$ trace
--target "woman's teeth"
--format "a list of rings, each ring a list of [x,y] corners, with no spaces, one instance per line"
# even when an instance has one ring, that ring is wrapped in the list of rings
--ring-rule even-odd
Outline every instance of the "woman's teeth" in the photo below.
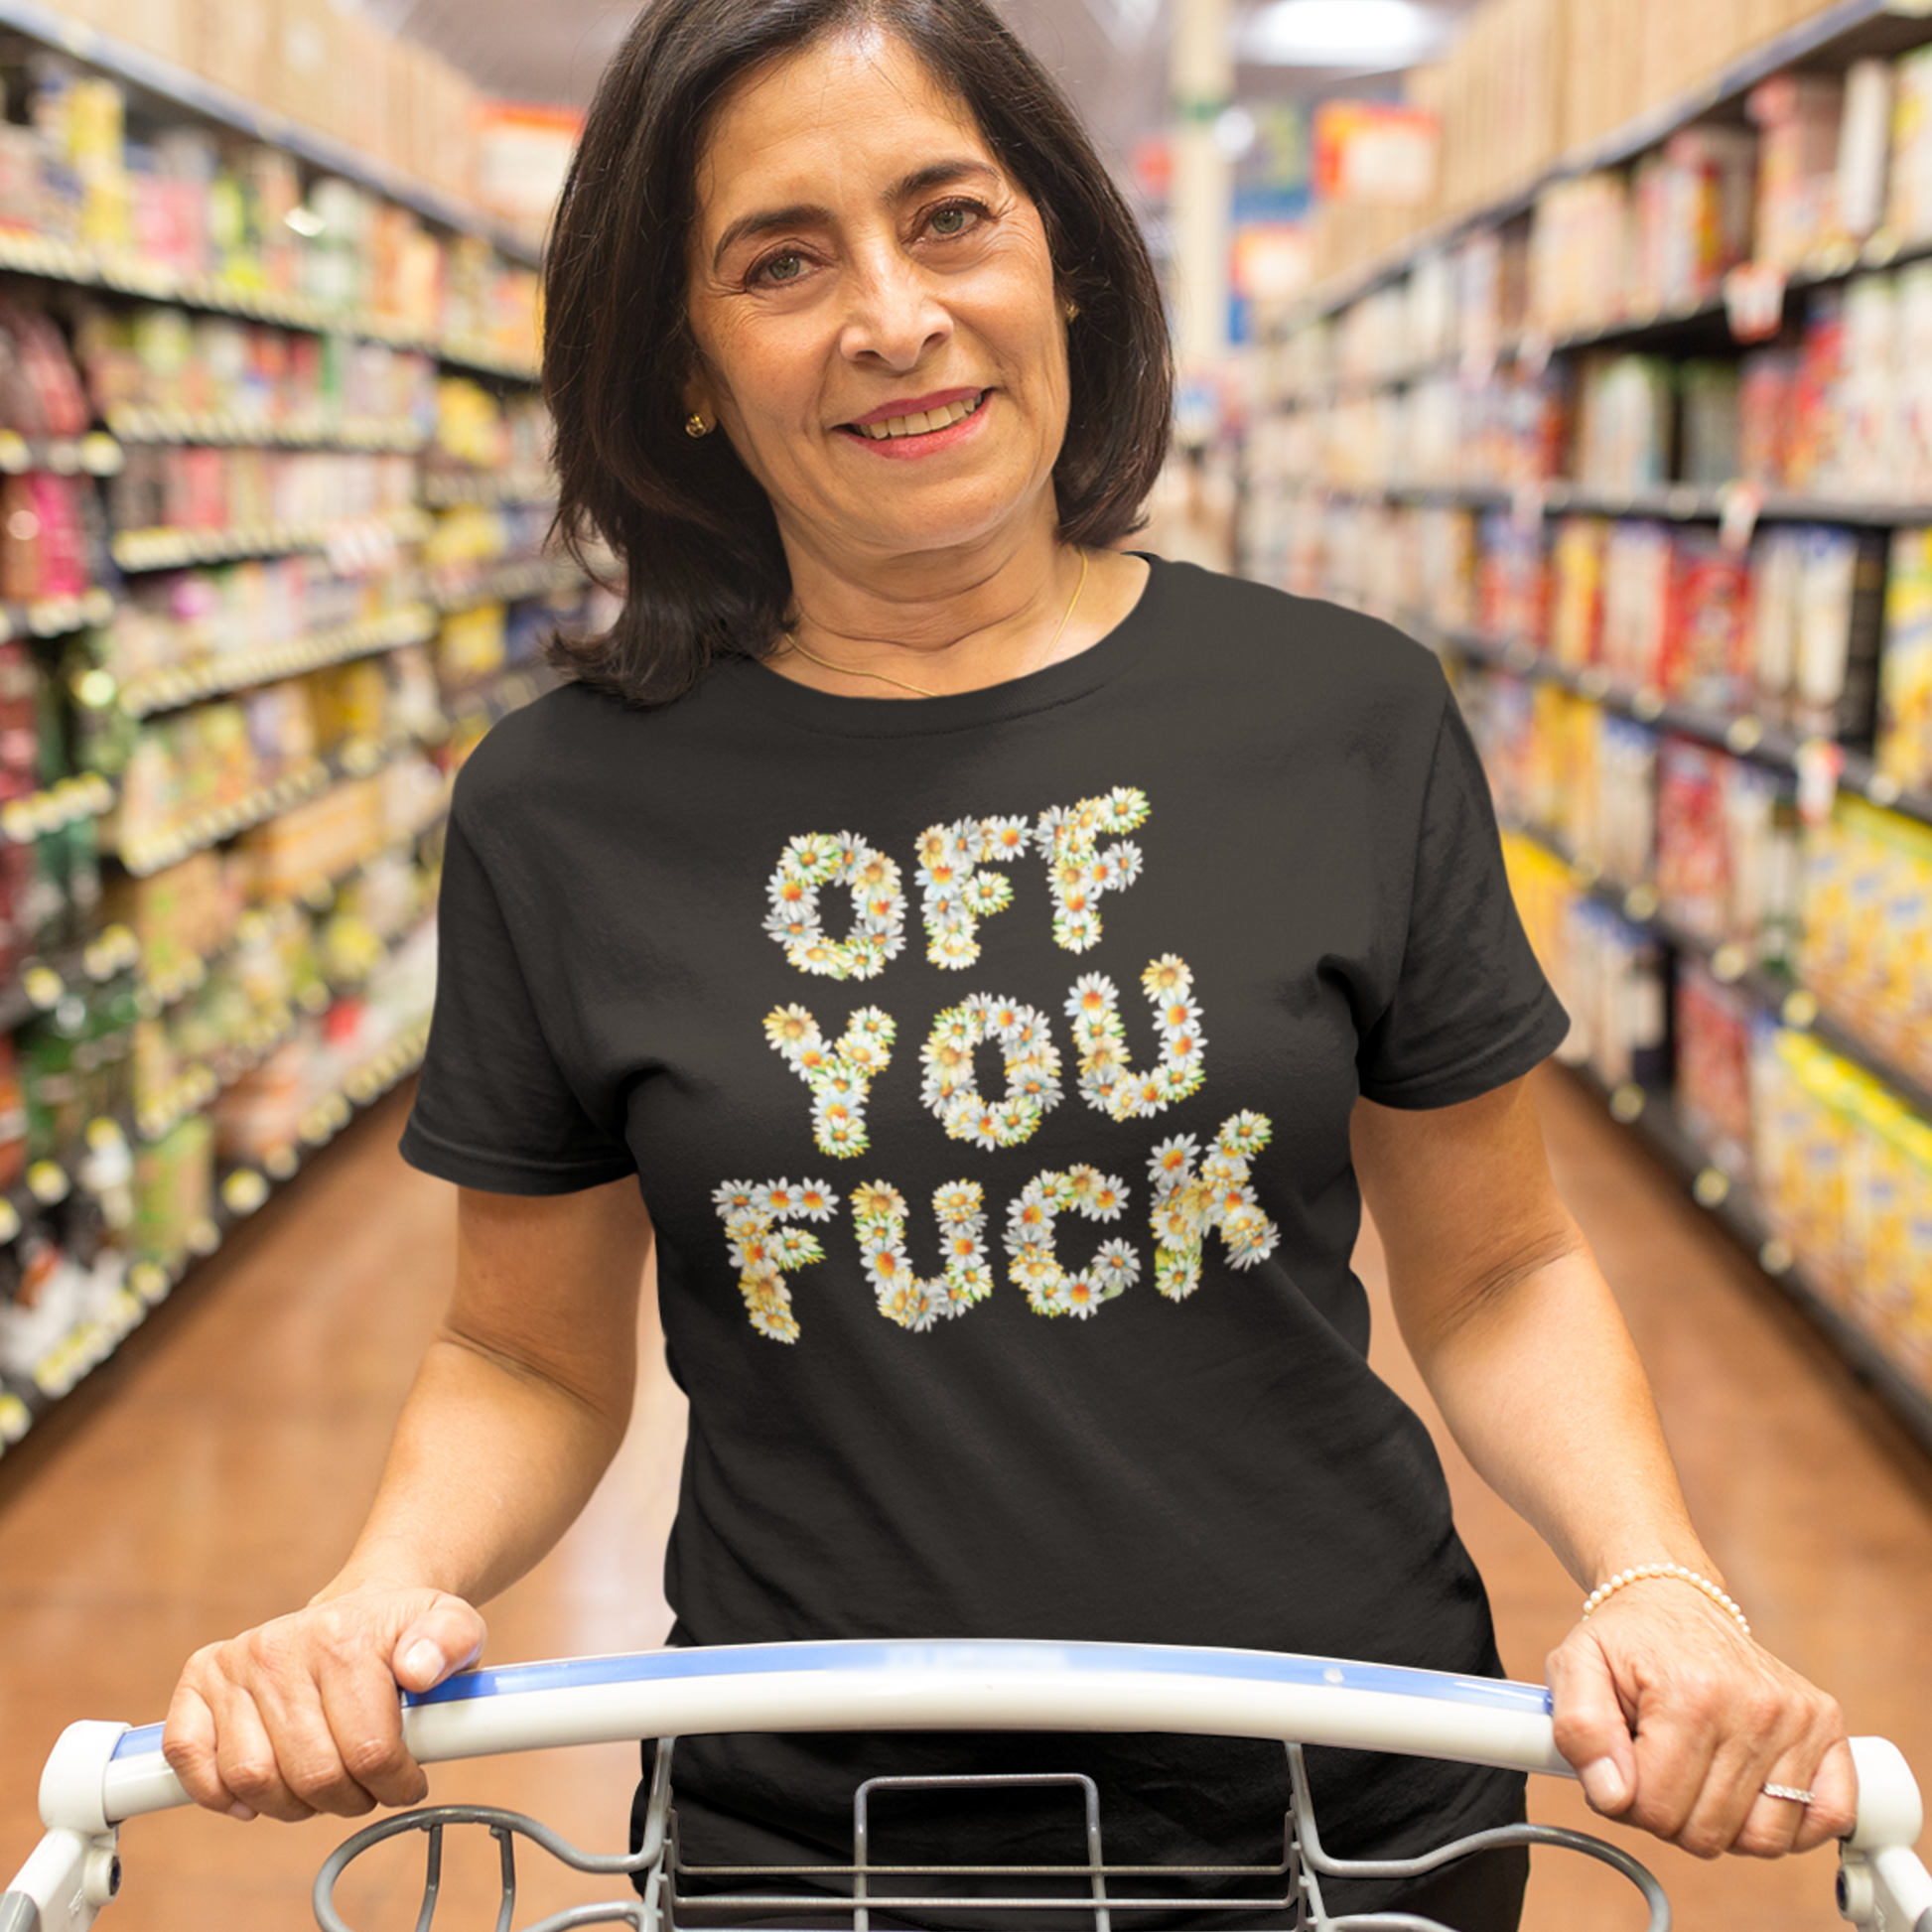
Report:
[[[883,440],[927,433],[949,427],[976,412],[984,400],[985,391],[932,411],[888,419],[883,422],[854,425],[859,434],[871,440]]]

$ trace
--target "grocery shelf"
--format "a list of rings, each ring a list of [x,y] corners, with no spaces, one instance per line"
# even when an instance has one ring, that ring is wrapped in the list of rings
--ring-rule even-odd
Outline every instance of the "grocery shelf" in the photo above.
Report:
[[[353,146],[282,116],[159,57],[99,31],[39,0],[0,0],[0,22],[67,52],[150,92],[265,143],[282,148],[313,167],[360,184],[446,227],[485,239],[511,260],[534,267],[541,253],[524,235],[455,196],[374,159]]]
[[[423,479],[424,502],[432,508],[481,507],[551,504],[556,500],[557,483],[554,475],[546,471],[523,475],[466,474],[431,473]]]
[[[561,559],[539,559],[518,561],[500,567],[483,578],[459,590],[433,593],[430,600],[436,610],[449,616],[494,603],[506,604],[542,597],[583,586],[589,580],[578,566]]]
[[[142,718],[214,696],[429,640],[436,632],[436,613],[426,603],[416,602],[362,620],[284,640],[190,663],[139,673],[121,683],[118,702],[129,717]]]
[[[412,454],[426,447],[431,433],[414,418],[310,416],[291,419],[240,411],[199,411],[119,405],[105,412],[111,436],[99,439],[112,446],[114,437],[124,444],[220,446]],[[7,468],[4,448],[0,446],[0,469]]]
[[[431,813],[413,831],[336,873],[320,876],[291,897],[275,898],[247,908],[240,916],[234,934],[207,954],[192,957],[166,972],[146,972],[141,981],[140,998],[143,1017],[150,1017],[200,990],[240,945],[260,934],[251,921],[265,921],[273,930],[285,930],[288,923],[302,917],[302,907],[314,912],[328,909],[336,896],[377,859],[415,853],[447,822],[448,806],[446,802]]]
[[[1565,1071],[1590,1094],[1605,1102],[1613,1119],[1632,1132],[1687,1186],[1691,1196],[1752,1257],[1761,1271],[1825,1336],[1859,1382],[1875,1395],[1922,1448],[1932,1453],[1932,1396],[1904,1373],[1879,1339],[1838,1308],[1800,1264],[1747,1183],[1711,1163],[1677,1118],[1669,1095],[1628,1084],[1612,1089],[1587,1065],[1565,1063]]]
[[[123,571],[134,573],[246,558],[296,554],[376,537],[402,542],[421,541],[428,533],[428,520],[421,508],[413,506],[368,516],[296,523],[278,523],[200,529],[167,526],[119,532],[110,541],[114,561]]]
[[[0,986],[0,1029],[10,1032],[39,1013],[53,1011],[75,984],[100,983],[136,963],[140,956],[140,944],[129,927],[114,923],[84,942],[51,948],[24,960],[12,980]]]
[[[50,597],[25,603],[0,603],[0,641],[19,636],[50,638],[110,621],[116,605],[112,592],[98,586],[77,597]]]
[[[1350,502],[1431,504],[1479,510],[1511,508],[1521,515],[1580,514],[1689,522],[1722,521],[1740,508],[1748,508],[1752,522],[1838,523],[1882,528],[1932,525],[1932,501],[1872,499],[1770,490],[1739,483],[1712,486],[1672,483],[1625,490],[1606,489],[1558,480],[1510,484],[1483,483],[1399,483],[1380,485],[1333,484],[1290,479],[1285,486]]]
[[[77,437],[26,437],[13,430],[0,430],[0,473],[12,475],[41,472],[69,476],[83,474],[98,477],[115,475],[123,466],[123,454],[113,436],[94,431]]]
[[[1653,689],[1616,687],[1599,667],[1578,670],[1561,665],[1519,639],[1502,643],[1465,628],[1441,625],[1421,614],[1402,613],[1397,621],[1433,649],[1490,664],[1509,673],[1560,686],[1635,721],[1690,737],[1794,774],[1806,738],[1751,714],[1728,714],[1681,704]],[[1879,807],[1932,825],[1932,794],[1904,789],[1863,753],[1845,751],[1839,788],[1858,793]]]
[[[112,785],[98,774],[88,773],[65,779],[50,787],[0,805],[0,838],[11,844],[28,844],[81,820],[106,814],[116,801]]]
[[[1875,38],[1870,52],[1898,52],[1925,39],[1922,0],[1839,0],[1806,20],[1788,28],[1724,66],[1695,85],[1672,94],[1604,136],[1569,150],[1512,191],[1485,204],[1450,214],[1409,236],[1373,260],[1339,274],[1312,291],[1290,315],[1287,333],[1338,311],[1405,272],[1417,257],[1449,244],[1474,228],[1505,221],[1528,212],[1544,189],[1571,178],[1626,163],[1664,141],[1676,129],[1724,104],[1737,101],[1761,80],[1861,34]],[[1882,240],[1878,251],[1886,262],[1898,256],[1895,244],[1887,255]],[[1628,334],[1624,324],[1601,333]],[[1837,272],[1848,273],[1859,264],[1853,260]]]
[[[1932,1120],[1932,1089],[1919,1074],[1901,1068],[1880,1048],[1827,1013],[1816,993],[1791,974],[1753,960],[1747,947],[1735,940],[1713,938],[1686,927],[1660,910],[1656,891],[1646,883],[1632,886],[1608,877],[1592,864],[1579,859],[1562,839],[1544,827],[1512,819],[1509,829],[1534,843],[1569,868],[1576,888],[1672,950],[1702,959],[1720,983],[1735,988],[1791,1032],[1808,1033],[1893,1090],[1919,1117]]]
[[[425,351],[441,361],[513,380],[534,381],[538,371],[535,361],[508,353],[492,343],[466,337],[428,338],[399,318],[327,306],[302,296],[282,294],[208,276],[185,276],[131,255],[120,255],[53,237],[0,230],[0,269],[86,287],[92,287],[311,333],[340,335]],[[10,9],[10,0],[0,0],[0,22]]]
[[[351,1071],[308,1108],[301,1122],[299,1144],[280,1150],[260,1167],[232,1167],[217,1185],[214,1212],[191,1232],[187,1251],[173,1258],[140,1260],[130,1266],[125,1285],[110,1298],[106,1308],[58,1341],[27,1378],[0,1374],[0,1455],[93,1369],[102,1363],[191,1271],[195,1263],[215,1253],[235,1227],[260,1209],[310,1159],[420,1065],[427,1042],[429,1019],[423,1015]]]

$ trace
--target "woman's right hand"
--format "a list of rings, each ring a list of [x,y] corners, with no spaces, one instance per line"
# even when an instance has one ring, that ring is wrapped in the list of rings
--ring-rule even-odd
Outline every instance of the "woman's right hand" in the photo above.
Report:
[[[163,1737],[164,1756],[196,1804],[244,1820],[264,1815],[293,1822],[322,1812],[356,1817],[380,1805],[403,1806],[422,1801],[429,1781],[403,1745],[398,1688],[421,1693],[477,1659],[486,1638],[483,1619],[468,1601],[437,1589],[364,1587],[314,1601],[308,1607],[197,1652],[188,1662],[171,1704]]]

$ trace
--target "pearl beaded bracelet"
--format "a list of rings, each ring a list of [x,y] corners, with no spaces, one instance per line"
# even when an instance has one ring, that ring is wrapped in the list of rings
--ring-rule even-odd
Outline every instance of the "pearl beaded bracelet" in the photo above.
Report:
[[[1618,1573],[1596,1588],[1586,1600],[1582,1614],[1585,1620],[1615,1592],[1636,1582],[1655,1579],[1678,1581],[1695,1587],[1727,1612],[1736,1622],[1745,1639],[1750,1637],[1750,1627],[1740,1606],[1714,1582],[1674,1562],[1638,1566]]]

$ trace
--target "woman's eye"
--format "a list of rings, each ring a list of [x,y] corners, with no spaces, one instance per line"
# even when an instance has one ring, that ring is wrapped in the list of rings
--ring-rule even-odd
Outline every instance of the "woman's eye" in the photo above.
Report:
[[[929,219],[928,226],[938,238],[955,238],[965,233],[972,227],[983,210],[971,205],[955,204],[936,209]]]
[[[796,279],[803,271],[803,258],[795,252],[788,251],[769,258],[755,271],[753,279],[769,283],[784,283]]]

